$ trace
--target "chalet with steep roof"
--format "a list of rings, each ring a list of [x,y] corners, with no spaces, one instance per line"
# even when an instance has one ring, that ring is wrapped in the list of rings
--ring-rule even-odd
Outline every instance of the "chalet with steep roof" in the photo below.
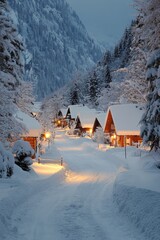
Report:
[[[107,112],[104,130],[104,133],[109,134],[110,136],[111,145],[115,146],[119,146],[122,147],[126,145],[132,145],[135,143],[139,143],[143,140],[140,136],[140,121],[144,112],[144,107],[143,105],[133,104],[121,104],[119,105],[113,105],[109,107]]]

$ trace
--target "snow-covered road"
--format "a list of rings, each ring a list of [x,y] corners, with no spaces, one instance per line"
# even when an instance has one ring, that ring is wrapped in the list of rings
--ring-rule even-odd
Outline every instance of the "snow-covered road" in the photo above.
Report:
[[[57,133],[54,145],[58,148],[60,154],[63,158],[65,164],[65,168],[57,167],[57,174],[50,172],[48,176],[33,177],[32,180],[28,180],[16,189],[13,194],[13,198],[14,206],[8,221],[9,234],[2,239],[13,240],[89,240],[144,240],[138,231],[120,215],[114,203],[112,194],[114,181],[118,173],[125,170],[126,165],[124,161],[111,151],[101,151],[97,149],[97,144],[86,138],[77,138],[66,136],[62,130]],[[45,165],[41,164],[43,169]]]

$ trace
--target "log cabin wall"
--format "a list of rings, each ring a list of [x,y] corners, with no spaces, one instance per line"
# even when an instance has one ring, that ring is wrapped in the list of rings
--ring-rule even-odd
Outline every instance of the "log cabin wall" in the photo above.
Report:
[[[140,143],[142,142],[142,138],[139,136],[131,135],[127,135],[126,138],[126,146],[130,146],[134,145],[134,143]],[[124,147],[125,145],[125,136],[117,136],[117,146],[122,147]]]
[[[29,142],[32,148],[34,149],[34,150],[36,154],[37,148],[37,137],[23,137],[23,140]]]
[[[105,131],[105,133],[109,133],[113,132],[114,128],[115,129],[113,120],[111,112],[109,111],[108,117],[107,120],[105,127],[104,133]]]

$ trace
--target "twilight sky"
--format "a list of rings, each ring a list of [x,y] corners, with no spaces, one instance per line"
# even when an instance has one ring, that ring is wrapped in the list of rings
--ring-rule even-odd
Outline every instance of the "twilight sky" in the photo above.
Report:
[[[130,24],[131,20],[135,18],[136,15],[134,7],[132,6],[133,2],[133,0],[67,0],[67,1],[70,5],[77,13],[84,24],[89,34],[97,40],[103,42],[108,43],[109,41],[113,42],[117,42],[120,38],[123,33],[124,29]]]

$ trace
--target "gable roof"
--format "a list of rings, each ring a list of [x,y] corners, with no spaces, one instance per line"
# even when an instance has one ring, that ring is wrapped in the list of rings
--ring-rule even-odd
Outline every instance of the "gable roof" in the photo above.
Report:
[[[84,109],[85,110],[81,112],[78,116],[81,123],[82,128],[92,128],[93,126],[94,121],[96,116],[96,111],[92,109],[88,109],[86,110],[88,111],[84,111],[87,109]]]
[[[31,117],[25,113],[21,111],[18,111],[15,116],[16,120],[21,123],[25,125],[28,131],[29,132],[22,135],[24,136],[28,136],[37,137],[41,134],[42,130],[42,128],[40,124],[36,119]]]
[[[116,134],[119,135],[140,135],[140,121],[144,112],[145,108],[144,105],[134,104],[121,104],[117,105],[113,105],[109,107],[107,113],[105,126],[106,126],[109,113],[111,113],[113,121],[115,126]]]
[[[68,108],[67,113],[69,109],[70,110],[71,118],[72,118],[76,119],[78,115],[79,116],[83,114],[83,113],[88,114],[89,109],[90,110],[87,106],[83,106],[82,104],[80,105],[69,105]]]
[[[67,111],[67,109],[63,108],[58,111],[58,115],[59,117],[62,113],[62,117],[66,117]]]
[[[103,129],[104,129],[105,125],[106,116],[106,112],[99,112],[96,116],[96,117],[100,124]]]

